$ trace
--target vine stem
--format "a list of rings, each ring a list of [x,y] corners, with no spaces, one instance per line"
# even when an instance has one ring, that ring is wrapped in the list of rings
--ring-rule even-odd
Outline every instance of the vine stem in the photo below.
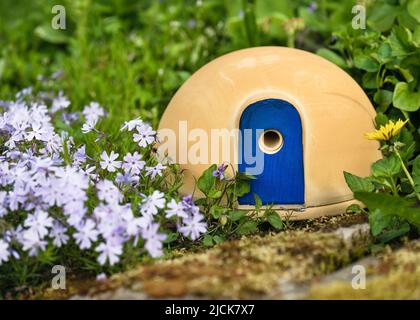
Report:
[[[418,200],[420,201],[420,194],[415,191],[415,186],[414,181],[409,172],[403,161],[401,156],[399,152],[395,149],[394,150],[395,154],[396,154],[400,161],[404,172],[412,187],[413,187],[414,193],[415,193]]]

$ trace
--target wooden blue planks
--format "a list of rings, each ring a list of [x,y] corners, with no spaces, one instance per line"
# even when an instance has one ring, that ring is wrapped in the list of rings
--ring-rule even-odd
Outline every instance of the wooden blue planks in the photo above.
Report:
[[[249,105],[244,111],[240,120],[240,130],[243,138],[245,129],[252,129],[252,141],[244,142],[245,138],[241,143],[248,143],[252,144],[252,152],[255,156],[258,147],[258,137],[255,139],[256,129],[262,129],[266,130],[271,129],[278,130],[283,135],[283,146],[277,153],[271,154],[264,153],[264,169],[262,173],[256,176],[257,179],[251,181],[251,192],[247,194],[239,199],[239,204],[248,205],[255,205],[253,193],[257,193],[264,205],[275,204],[304,204],[304,183],[303,160],[302,127],[300,116],[296,109],[289,103],[283,100],[275,99],[266,99]],[[243,161],[246,150],[243,144],[239,149],[241,162],[239,165],[239,172],[245,172],[250,168],[255,166],[255,164],[247,164]]]

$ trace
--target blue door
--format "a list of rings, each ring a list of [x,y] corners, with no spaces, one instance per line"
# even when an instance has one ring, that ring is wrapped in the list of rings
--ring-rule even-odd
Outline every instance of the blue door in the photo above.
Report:
[[[255,205],[254,193],[258,195],[265,205],[276,204],[304,204],[304,183],[303,160],[302,129],[301,119],[298,112],[291,104],[283,100],[275,99],[266,99],[249,105],[244,111],[240,119],[241,143],[239,150],[239,172],[249,172],[255,164],[244,161],[247,157],[245,153],[251,150],[254,156],[258,152],[263,152],[264,167],[261,173],[255,175],[256,179],[251,181],[251,192],[239,198],[239,204],[248,205]],[[251,133],[252,139],[244,138]]]

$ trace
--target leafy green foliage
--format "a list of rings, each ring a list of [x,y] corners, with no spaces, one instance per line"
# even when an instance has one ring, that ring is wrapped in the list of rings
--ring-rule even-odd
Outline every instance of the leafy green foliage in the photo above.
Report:
[[[379,209],[383,215],[397,216],[401,218],[406,220],[418,228],[420,227],[420,207],[416,206],[416,200],[401,197],[383,193],[369,193],[357,192],[355,194],[355,198],[365,203],[368,208],[372,211]]]
[[[347,172],[343,172],[347,183],[350,188],[353,192],[359,192],[363,191],[370,192],[374,190],[374,186],[372,182],[365,178],[362,178]]]
[[[215,186],[216,178],[213,174],[217,167],[216,165],[212,165],[206,170],[204,172],[200,178],[198,179],[197,186],[204,194],[208,196],[209,194],[213,195],[213,197],[209,197],[211,198],[215,198],[214,197],[214,195],[218,192],[214,188]]]
[[[401,141],[404,141],[411,146],[413,142],[411,138],[404,135],[403,130],[400,135],[393,138],[392,140],[384,142],[382,149],[384,152],[384,158],[373,163],[371,167],[371,176],[363,178],[344,172],[345,179],[349,187],[354,193],[355,198],[364,203],[369,210],[369,221],[371,228],[372,235],[380,242],[387,242],[406,234],[412,229],[420,231],[419,179],[420,169],[420,155],[412,161],[409,161],[414,154],[405,152],[405,160],[401,155],[401,151],[406,150],[406,144]],[[411,163],[411,174],[408,169]],[[347,209],[354,211],[354,208]]]
[[[410,129],[417,139],[419,133],[414,128],[419,126],[419,118],[416,113],[420,107],[419,79],[420,75],[420,24],[418,20],[418,0],[407,1],[403,0],[397,1],[382,0],[373,2],[367,5],[367,30],[354,30],[351,26],[343,27],[334,33],[335,42],[329,48],[330,53],[326,56],[324,47],[317,52],[348,71],[364,88],[376,106],[377,111],[388,114],[393,118],[398,117],[410,119],[413,125]],[[337,60],[336,56],[344,59]]]
[[[238,198],[246,194],[250,191],[249,181],[256,178],[243,173],[238,173],[231,170],[232,176],[228,175],[228,169],[224,174],[224,178],[216,177],[213,173],[219,168],[214,164],[204,171],[197,181],[197,186],[203,195],[195,202],[200,205],[207,218],[208,228],[208,234],[203,237],[202,241],[205,246],[211,246],[219,243],[232,236],[241,236],[257,232],[260,225],[267,223],[275,230],[283,230],[283,222],[278,213],[273,210],[268,206],[264,208],[261,199],[254,193],[256,204],[253,209],[247,210],[238,209]]]

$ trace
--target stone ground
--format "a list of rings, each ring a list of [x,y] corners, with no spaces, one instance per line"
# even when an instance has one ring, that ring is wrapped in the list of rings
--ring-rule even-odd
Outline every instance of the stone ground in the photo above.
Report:
[[[67,291],[61,293],[46,290],[39,298],[102,299],[160,299],[164,298],[199,299],[206,298],[229,299],[420,299],[420,240],[406,241],[392,247],[385,247],[378,253],[372,255],[372,241],[366,217],[360,214],[352,214],[301,222],[294,222],[290,228],[283,232],[249,236],[226,242],[213,248],[199,252],[177,252],[173,259],[140,266],[102,281],[85,281],[81,283],[71,283]],[[367,280],[365,289],[356,290],[352,288],[353,266],[365,266]]]

